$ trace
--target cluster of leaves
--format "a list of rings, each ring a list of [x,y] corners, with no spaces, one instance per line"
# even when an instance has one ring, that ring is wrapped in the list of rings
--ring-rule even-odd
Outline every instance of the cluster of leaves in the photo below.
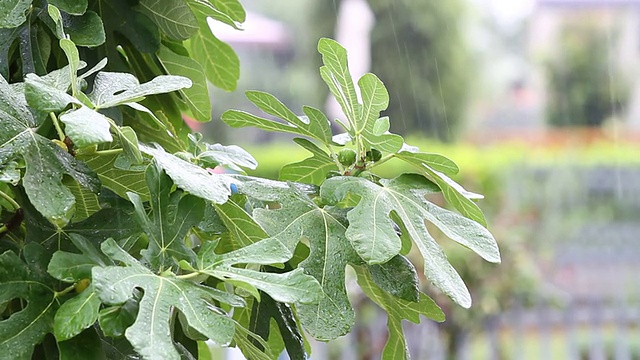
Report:
[[[247,92],[249,99],[272,118],[264,118],[240,111],[227,111],[222,119],[233,127],[249,126],[301,135],[296,142],[314,154],[311,158],[283,167],[279,181],[236,175],[215,174],[208,169],[218,166],[241,172],[258,164],[240,147],[206,144],[200,136],[187,132],[181,113],[206,122],[210,111],[206,79],[222,88],[233,89],[238,76],[237,59],[230,48],[210,34],[208,23],[214,19],[235,27],[244,20],[244,10],[236,0],[48,1],[0,1],[0,203],[2,207],[0,234],[0,353],[15,360],[36,357],[77,359],[141,357],[147,359],[208,358],[208,344],[239,347],[249,359],[274,359],[285,349],[293,359],[305,358],[310,350],[302,331],[324,342],[349,333],[356,319],[344,286],[347,264],[354,269],[363,292],[389,314],[389,340],[384,353],[385,358],[409,358],[400,323],[405,319],[419,323],[421,314],[441,322],[443,314],[434,302],[419,290],[417,272],[405,256],[415,243],[424,258],[425,276],[464,308],[472,304],[467,288],[427,229],[426,221],[489,261],[499,262],[498,245],[484,226],[484,217],[472,199],[477,198],[447,177],[458,170],[452,160],[407,146],[400,136],[388,133],[390,119],[378,117],[388,104],[387,90],[375,75],[367,74],[358,81],[359,95],[349,73],[345,49],[332,40],[322,39],[318,45],[324,64],[320,73],[345,112],[344,134],[333,135],[325,114],[311,107],[303,108],[304,116],[298,116],[269,93]],[[389,160],[402,160],[416,167],[417,173],[381,179],[370,170]],[[425,197],[440,191],[458,213],[436,206]],[[88,71],[82,59],[95,65]]]

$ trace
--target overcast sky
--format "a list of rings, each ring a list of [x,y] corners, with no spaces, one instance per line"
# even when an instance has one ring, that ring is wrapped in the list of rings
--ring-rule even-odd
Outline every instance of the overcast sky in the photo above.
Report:
[[[535,4],[535,0],[471,0],[480,6],[486,7],[496,16],[496,20],[502,23],[502,25],[509,26],[516,22],[520,21],[531,13]]]

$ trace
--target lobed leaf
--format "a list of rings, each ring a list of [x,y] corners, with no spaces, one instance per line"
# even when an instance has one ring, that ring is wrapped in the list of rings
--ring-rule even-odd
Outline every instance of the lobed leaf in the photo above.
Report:
[[[304,274],[302,269],[298,269],[285,273],[272,273],[256,271],[233,266],[239,264],[259,264],[266,265],[276,263],[282,263],[290,259],[294,255],[287,247],[277,239],[269,238],[231,252],[217,255],[214,251],[217,244],[213,242],[206,243],[198,254],[197,271],[226,281],[241,282],[252,286],[267,293],[276,301],[290,303],[313,303],[319,300],[322,294],[321,289],[317,281],[312,277]]]
[[[305,347],[305,340],[299,328],[292,308],[287,305],[287,304],[275,301],[268,294],[262,294],[260,302],[254,301],[251,312],[250,325],[250,330],[263,338],[271,341],[275,335],[280,335],[287,351],[290,359],[304,359],[308,357]],[[277,324],[276,331],[271,331],[271,319]]]
[[[404,146],[406,147],[395,156],[400,159],[421,169],[423,164],[428,166],[447,175],[454,175],[458,173],[459,169],[455,162],[448,158],[440,154],[419,152],[417,151],[406,150],[412,148],[408,146]]]
[[[419,280],[414,266],[407,258],[401,255],[397,255],[384,264],[379,264],[369,265],[368,268],[374,283],[383,290],[394,297],[411,302],[418,302],[420,294],[419,287]],[[398,279],[403,279],[403,281],[398,281]]]
[[[71,222],[79,222],[85,220],[95,213],[101,210],[101,207],[98,196],[94,193],[84,188],[75,180],[67,178],[63,178],[63,183],[72,193],[75,199],[75,211]]]
[[[273,360],[275,357],[268,345],[262,338],[244,327],[236,323],[236,332],[233,339],[237,346],[248,359],[257,360]]]
[[[370,273],[368,273],[364,266],[355,267],[358,283],[366,295],[379,306],[387,312],[388,319],[387,324],[389,332],[389,336],[382,353],[382,359],[408,359],[410,358],[402,326],[402,320],[406,319],[415,323],[420,323],[420,314],[433,320],[441,322],[445,319],[444,314],[431,298],[423,293],[420,294],[420,298],[418,302],[411,302],[397,298],[387,293],[376,285]]]
[[[438,185],[447,201],[463,215],[473,220],[486,227],[486,220],[483,213],[478,206],[472,199],[480,199],[484,197],[466,190],[442,172],[444,170],[450,174],[455,168],[444,158],[435,154],[417,153],[402,151],[396,156],[401,159],[417,168],[423,175]]]
[[[367,149],[374,148],[382,152],[394,153],[401,149],[404,142],[403,138],[398,135],[389,133],[389,123],[388,118],[379,118],[381,112],[387,108],[389,101],[389,95],[383,83],[378,77],[371,73],[367,73],[361,77],[358,83],[362,96],[363,110],[361,123],[359,124],[360,128],[356,129],[356,134],[361,134]]]
[[[239,0],[207,0],[211,5],[220,11],[227,15],[235,21],[239,23],[243,23],[246,18],[246,13],[244,9]]]
[[[360,196],[361,200],[348,214],[349,226],[346,235],[360,256],[370,264],[383,264],[401,251],[402,243],[395,230],[391,215],[396,214],[411,238],[415,242],[423,256],[425,275],[446,294],[463,307],[469,307],[471,303],[470,295],[461,278],[449,263],[444,253],[435,240],[431,237],[425,224],[425,220],[431,222],[450,238],[469,248],[487,260],[493,262],[500,262],[500,257],[497,245],[492,235],[482,226],[476,222],[432,204],[426,200],[425,195],[438,191],[434,184],[418,174],[405,174],[390,180],[381,180],[382,186],[377,185],[365,179],[352,177],[338,177],[327,180],[322,186],[320,191],[321,197],[332,203],[337,203],[350,193]]]
[[[237,248],[243,248],[270,236],[266,233],[245,210],[242,206],[231,199],[223,204],[214,204],[215,212],[223,222],[226,229],[238,245]]]
[[[355,314],[347,296],[345,284],[345,268],[347,264],[361,264],[362,260],[358,256],[345,236],[346,226],[341,210],[332,208],[320,208],[303,193],[291,185],[273,182],[270,186],[262,182],[244,182],[242,189],[248,196],[267,201],[278,199],[282,207],[273,210],[261,209],[254,210],[254,218],[265,229],[272,239],[282,243],[292,252],[298,242],[302,239],[308,239],[311,249],[310,256],[299,265],[308,274],[314,277],[321,284],[323,296],[318,304],[300,304],[296,305],[301,323],[310,334],[317,339],[327,341],[346,334],[352,329],[355,319]]]
[[[65,109],[70,103],[80,105],[81,101],[66,93],[71,83],[71,79],[69,76],[69,67],[67,66],[43,77],[33,74],[28,74],[25,78],[25,97],[29,105],[35,109],[47,112],[56,112]]]
[[[148,215],[139,195],[132,193],[127,193],[135,208],[135,217],[138,223],[145,233],[149,241],[149,247],[140,252],[153,269],[167,270],[181,260],[195,261],[195,252],[185,244],[185,239],[191,229],[201,221],[204,213],[204,200],[191,195],[186,195],[180,190],[172,191],[173,182],[163,171],[153,164],[146,169],[146,180],[150,195],[151,214]]]
[[[82,155],[77,155],[78,159],[83,161],[91,170],[97,174],[103,186],[114,192],[123,198],[127,198],[127,193],[129,192],[138,194],[143,200],[149,199],[149,192],[146,186],[144,172],[136,169],[126,170],[118,168],[114,165],[120,154],[108,154],[100,156]]]
[[[102,244],[102,251],[115,261],[121,262],[126,266],[95,267],[92,272],[95,289],[101,301],[108,305],[116,305],[124,303],[131,298],[134,289],[139,288],[144,291],[135,322],[125,332],[126,337],[140,355],[145,358],[180,359],[180,356],[172,340],[170,326],[173,308],[182,312],[191,327],[218,345],[223,346],[227,345],[232,341],[234,332],[234,323],[222,310],[214,306],[214,301],[220,301],[233,306],[243,306],[244,302],[237,296],[212,288],[168,275],[164,276],[154,274],[123,250],[112,240],[108,240]]]
[[[10,158],[21,156],[27,165],[22,182],[26,193],[36,209],[50,221],[60,226],[64,225],[69,222],[73,213],[75,198],[71,192],[62,182],[63,175],[68,174],[82,186],[94,192],[99,190],[100,184],[96,175],[85,164],[78,161],[49,139],[37,134],[29,127],[14,135],[14,138],[0,146],[0,153]]]
[[[253,126],[264,130],[284,132],[296,134],[316,139],[325,144],[331,143],[331,131],[329,123],[326,117],[319,110],[309,107],[304,107],[303,110],[308,117],[299,117],[295,114],[274,96],[268,93],[259,91],[247,91],[246,95],[249,100],[260,109],[266,113],[286,121],[286,123],[278,122],[253,115],[246,112],[235,110],[229,110],[222,114],[222,120],[232,127],[242,127]]]
[[[346,129],[353,135],[359,129],[364,129],[365,124],[362,117],[363,111],[362,106],[359,102],[353,81],[347,65],[347,52],[339,43],[334,40],[326,38],[321,38],[318,44],[318,51],[321,53],[324,66],[320,67],[320,73],[322,78],[328,86],[331,92],[338,102],[347,118],[349,127]]]

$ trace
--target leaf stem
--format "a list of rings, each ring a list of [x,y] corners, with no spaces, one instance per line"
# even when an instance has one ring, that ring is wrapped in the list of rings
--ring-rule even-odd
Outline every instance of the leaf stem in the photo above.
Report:
[[[330,154],[331,158],[338,168],[340,173],[342,174],[344,173],[346,169],[345,168],[338,160],[337,154],[334,150],[332,146],[328,144],[325,144],[330,152]]]
[[[12,198],[7,194],[2,191],[0,191],[0,197],[1,197],[11,204],[14,208],[15,209],[19,209],[20,207],[20,205]]]
[[[102,150],[96,151],[91,154],[93,155],[100,156],[104,156],[118,154],[124,151],[123,150],[122,148],[115,148],[117,149]]]
[[[381,159],[374,163],[369,166],[368,169],[371,169],[382,164],[391,159],[395,157],[396,154],[395,153],[391,153],[381,158]]]
[[[8,231],[8,229],[6,225],[2,225],[0,228],[0,234],[2,234]]]
[[[179,279],[184,280],[192,279],[200,275],[202,275],[202,273],[196,271],[188,274],[180,275],[175,276]]]
[[[72,291],[76,288],[76,285],[74,284],[70,286],[58,292],[59,291],[54,292],[54,296],[57,298],[62,296]]]
[[[66,136],[61,127],[56,116],[53,112],[50,112],[49,115],[57,132],[60,141],[64,141]]]

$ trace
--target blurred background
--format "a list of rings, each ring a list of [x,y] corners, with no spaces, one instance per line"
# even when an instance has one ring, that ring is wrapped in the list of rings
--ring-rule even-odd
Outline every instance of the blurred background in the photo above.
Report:
[[[336,38],[349,50],[351,72],[356,78],[369,70],[378,75],[389,89],[391,128],[425,151],[442,153],[456,161],[462,170],[456,179],[468,189],[486,195],[480,204],[501,247],[504,263],[494,266],[447,240],[440,242],[471,290],[474,304],[470,311],[461,309],[425,284],[425,289],[446,310],[447,321],[440,324],[424,319],[420,325],[405,323],[411,353],[414,359],[640,359],[640,80],[640,0],[296,0],[242,0],[248,13],[244,32],[221,26],[213,32],[234,47],[241,59],[241,76],[238,92],[228,93],[212,89],[213,122],[197,127],[210,141],[240,144],[255,155],[260,165],[254,175],[276,178],[281,165],[308,157],[285,138],[261,131],[230,129],[219,120],[221,112],[233,107],[255,112],[242,93],[247,89],[270,91],[296,112],[305,104],[325,109],[332,119],[340,116],[317,72],[321,62],[315,46],[322,36]],[[350,287],[359,320],[353,333],[328,345],[316,343],[311,359],[378,359],[386,340],[386,317],[354,287]],[[379,171],[389,176],[405,169],[386,166]]]

